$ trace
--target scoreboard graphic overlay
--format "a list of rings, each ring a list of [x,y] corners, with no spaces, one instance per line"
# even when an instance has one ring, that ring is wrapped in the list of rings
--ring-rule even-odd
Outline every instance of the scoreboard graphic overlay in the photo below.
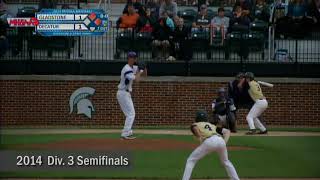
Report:
[[[109,25],[109,16],[105,13],[103,9],[44,9],[37,13],[35,18],[39,21],[35,27],[37,33],[43,36],[81,36],[102,35],[108,31]]]

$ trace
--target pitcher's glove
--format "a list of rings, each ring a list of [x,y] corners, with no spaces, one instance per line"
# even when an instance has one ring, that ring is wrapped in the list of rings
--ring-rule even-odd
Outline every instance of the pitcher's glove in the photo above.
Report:
[[[141,70],[145,70],[146,68],[146,63],[142,61],[139,61],[137,64],[139,72]]]

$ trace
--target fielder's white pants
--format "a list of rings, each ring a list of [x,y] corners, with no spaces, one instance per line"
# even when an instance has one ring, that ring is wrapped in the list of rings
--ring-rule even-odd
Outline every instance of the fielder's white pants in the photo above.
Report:
[[[250,110],[246,118],[250,129],[255,129],[257,128],[261,130],[261,131],[265,131],[266,129],[265,127],[258,118],[267,108],[268,107],[268,103],[266,99],[261,99],[263,100],[257,100],[253,106]]]
[[[199,146],[193,151],[187,160],[186,166],[184,172],[183,179],[181,180],[190,180],[193,169],[198,160],[199,160],[209,153],[213,152],[217,152],[219,156],[221,164],[224,166],[230,179],[233,180],[239,180],[239,178],[235,169],[232,163],[230,161],[229,162],[227,149],[225,141],[220,137],[216,135],[213,136],[207,139]]]
[[[123,111],[124,115],[126,116],[124,128],[123,128],[121,136],[128,136],[132,135],[132,127],[135,117],[135,111],[131,95],[129,92],[122,90],[118,90],[117,95],[117,99],[122,111]]]

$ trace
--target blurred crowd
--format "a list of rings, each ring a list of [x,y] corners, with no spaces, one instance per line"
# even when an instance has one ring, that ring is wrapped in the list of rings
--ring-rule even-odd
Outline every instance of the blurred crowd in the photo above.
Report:
[[[178,6],[175,0],[146,0],[146,2],[135,0],[128,0],[123,10],[122,15],[117,22],[117,28],[122,31],[131,31],[149,34],[152,38],[152,48],[155,58],[172,60],[179,59],[189,59],[192,57],[191,44],[187,39],[192,33],[205,32],[209,34],[210,42],[218,40],[222,47],[225,43],[226,35],[236,29],[248,29],[251,22],[260,21],[269,22],[270,14],[270,10],[272,6],[281,8],[284,4],[279,0],[274,1],[265,0],[195,0],[189,3],[195,6],[195,16],[191,19],[186,19],[183,10],[178,11]],[[320,29],[320,0],[290,0],[288,5],[284,7],[285,13],[281,15],[276,15],[276,30],[278,34],[298,34],[303,35],[308,32]],[[1,28],[0,33],[0,57],[8,46],[5,29],[6,23],[6,19],[8,16],[6,2],[5,0],[0,0],[0,14],[1,20],[0,24]],[[53,0],[39,0],[39,10],[43,8],[57,8],[57,1]],[[217,11],[212,13],[212,4],[218,4],[214,1],[219,1],[220,6]],[[230,6],[232,4],[231,8],[226,9],[226,5]],[[68,6],[64,6],[61,8],[68,8]]]
[[[160,59],[175,60],[176,58],[183,59],[191,59],[190,50],[191,44],[185,41],[191,33],[199,31],[210,31],[210,41],[215,38],[221,38],[220,44],[223,45],[226,37],[226,34],[232,32],[233,29],[248,29],[251,23],[258,20],[269,22],[271,5],[281,6],[284,3],[278,2],[266,2],[266,0],[237,0],[234,2],[222,2],[217,12],[213,16],[208,13],[212,1],[208,0],[203,0],[193,1],[192,4],[197,6],[198,12],[190,24],[184,18],[183,14],[179,14],[177,3],[173,0],[149,0],[144,5],[136,0],[128,0],[123,12],[117,23],[117,27],[123,30],[133,29],[138,32],[148,32],[152,34],[152,42],[153,54]],[[286,8],[286,14],[277,18],[277,30],[279,33],[284,32],[288,34],[293,33],[298,33],[302,34],[307,31],[311,31],[311,28],[317,29],[320,25],[320,0],[292,0]],[[226,16],[224,4],[233,3],[232,12]],[[217,33],[222,35],[216,37]]]

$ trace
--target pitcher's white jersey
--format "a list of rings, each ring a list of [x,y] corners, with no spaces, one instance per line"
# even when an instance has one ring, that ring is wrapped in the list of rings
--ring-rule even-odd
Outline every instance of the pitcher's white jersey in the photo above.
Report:
[[[124,90],[127,91],[132,92],[132,87],[133,81],[135,78],[135,74],[137,73],[138,69],[138,67],[134,65],[132,68],[130,65],[126,64],[123,68],[121,72],[121,77],[120,82],[118,86],[119,91],[120,90]]]

